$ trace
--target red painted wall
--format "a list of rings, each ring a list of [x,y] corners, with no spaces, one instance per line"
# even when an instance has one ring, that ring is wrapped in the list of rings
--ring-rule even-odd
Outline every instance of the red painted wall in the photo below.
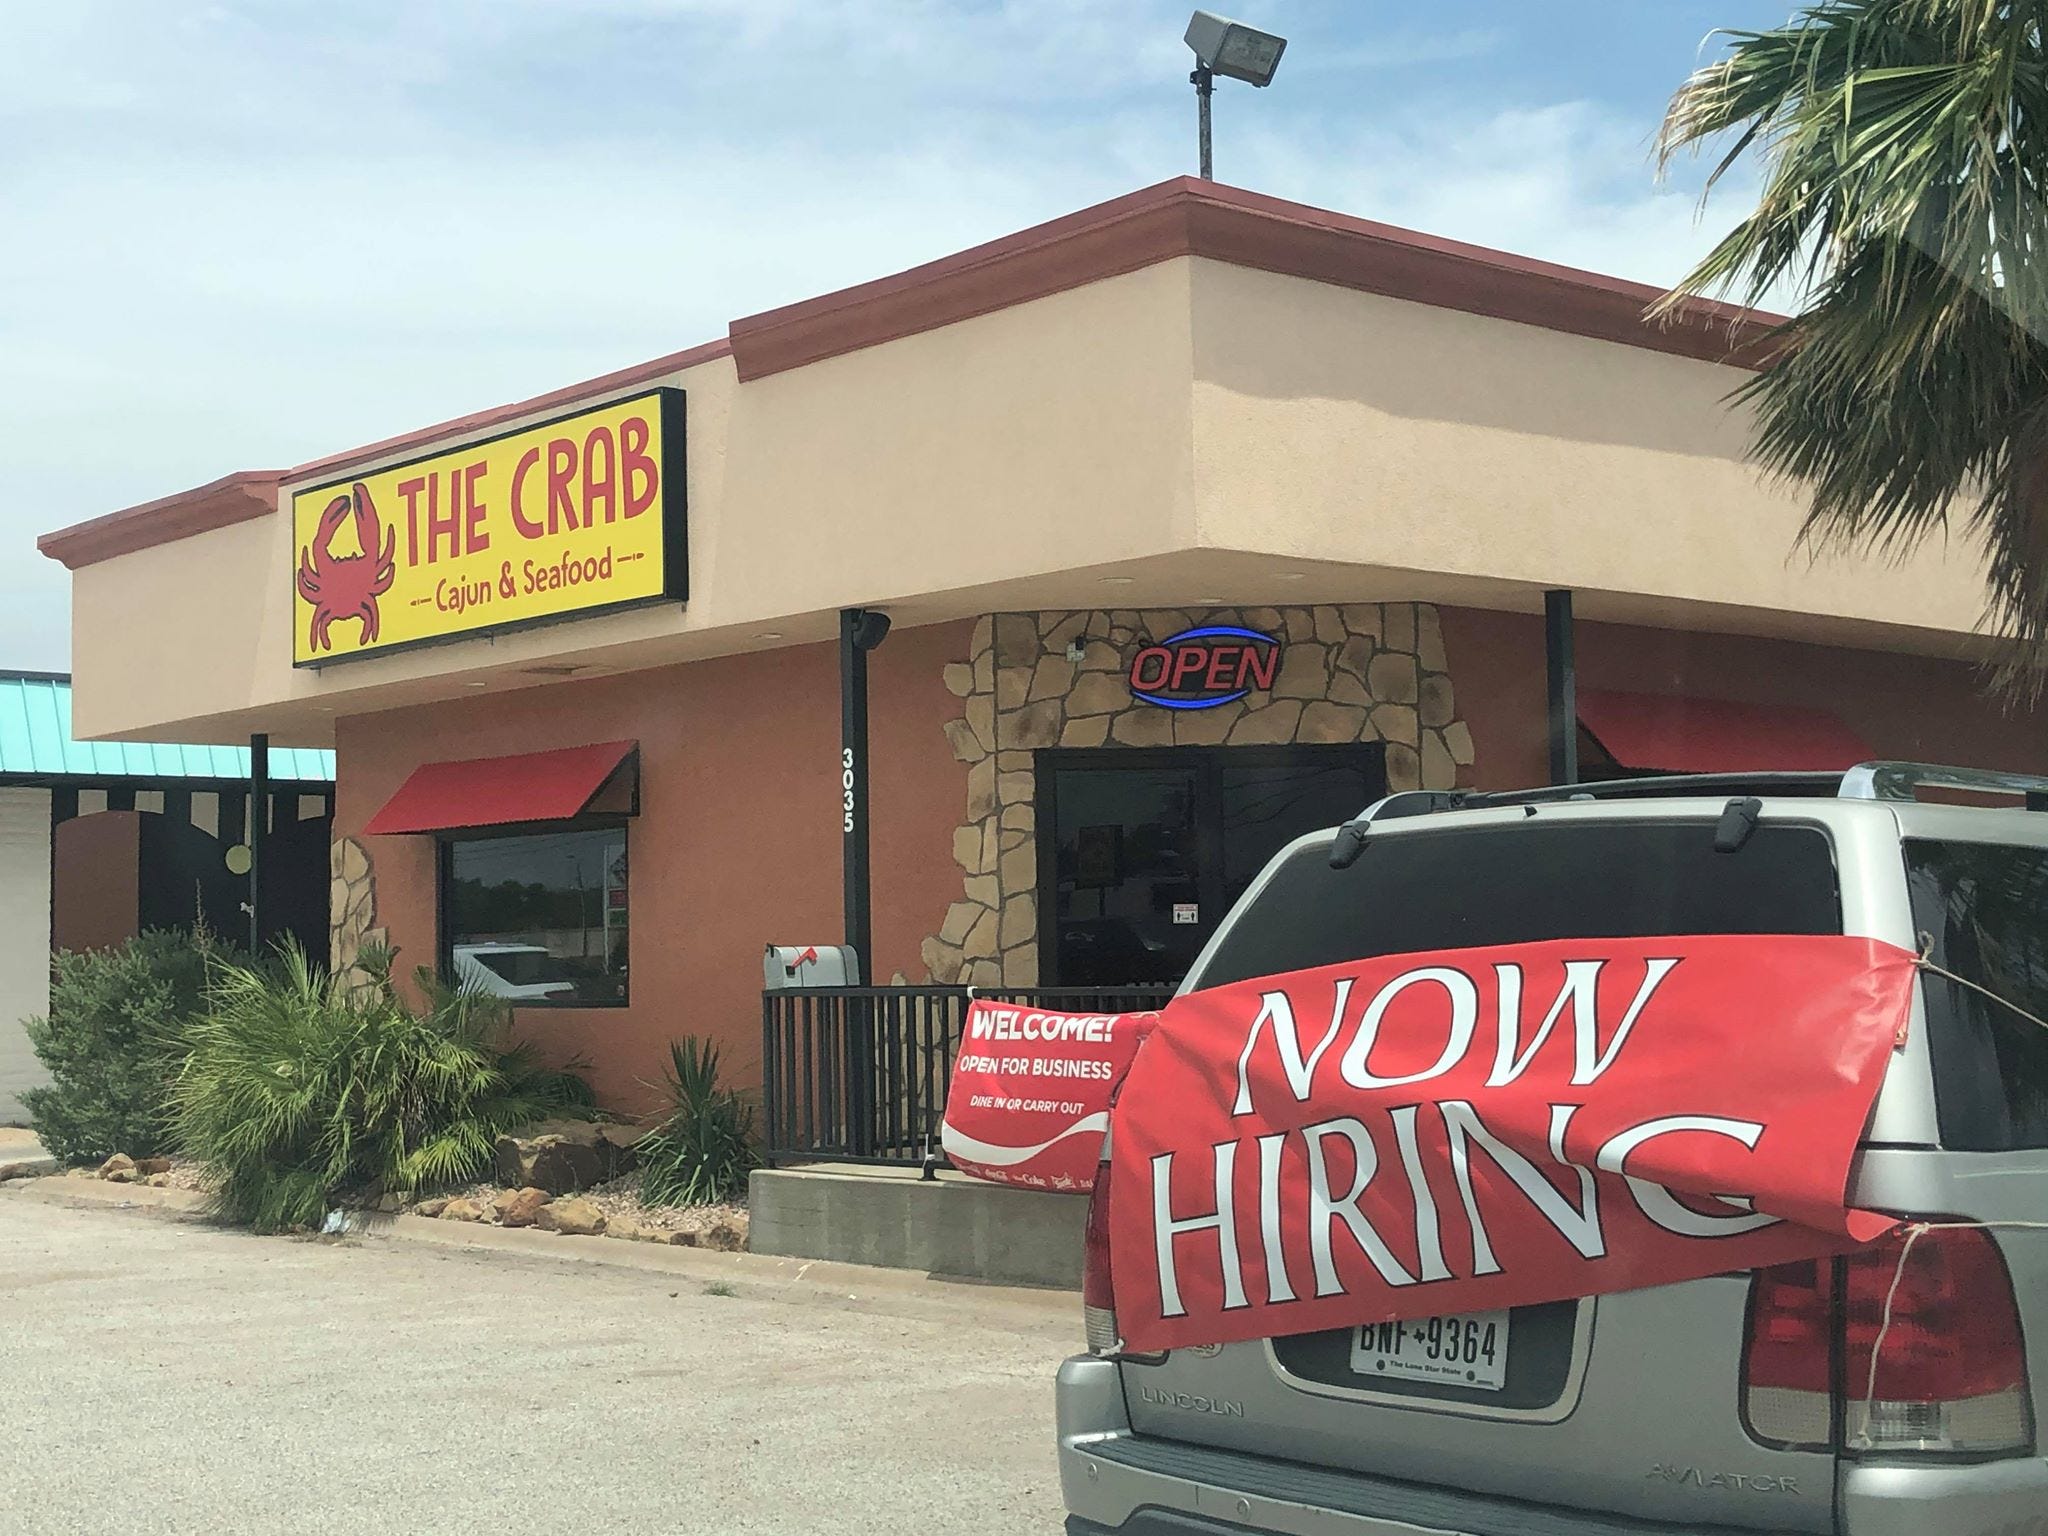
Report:
[[[761,952],[767,942],[837,943],[841,936],[837,647],[828,644],[783,649],[339,720],[336,837],[353,836],[419,764],[630,738],[640,743],[641,813],[629,832],[632,922],[631,1005],[617,1010],[521,1010],[518,1027],[558,1061],[582,1055],[603,1103],[632,1113],[647,1109],[671,1039],[688,1033],[717,1042],[734,1085],[759,1083]],[[965,769],[953,759],[941,727],[959,708],[941,681],[942,667],[968,653],[968,625],[897,630],[870,658],[873,880],[878,975],[918,974],[918,946],[960,891],[950,841],[964,809]],[[377,922],[389,929],[402,975],[436,957],[433,839],[420,836],[365,838],[376,872]]]
[[[1864,738],[1880,758],[2048,772],[2048,735],[2039,712],[2007,714],[1984,694],[1981,674],[1968,663],[1757,638],[1583,622],[1576,628],[1579,687],[1695,696],[1828,710]],[[1505,790],[1548,781],[1546,694],[1543,623],[1539,616],[1443,607],[1440,614],[1458,711],[1473,733],[1476,762],[1468,774],[1474,787]]]

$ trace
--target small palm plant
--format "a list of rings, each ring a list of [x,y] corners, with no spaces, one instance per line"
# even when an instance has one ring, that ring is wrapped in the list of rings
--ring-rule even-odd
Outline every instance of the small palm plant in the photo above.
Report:
[[[719,1056],[716,1047],[688,1038],[670,1043],[670,1065],[660,1086],[671,1107],[660,1125],[638,1141],[637,1151],[642,1172],[641,1197],[650,1204],[685,1205],[736,1203],[744,1199],[749,1174],[760,1162],[753,1146],[753,1106],[739,1092],[718,1086]]]
[[[472,1177],[488,1167],[497,1136],[532,1121],[579,1111],[589,1093],[572,1075],[542,1069],[526,1049],[506,1041],[509,1012],[495,1000],[428,984],[429,1006],[422,1012],[406,1007],[390,984],[388,956],[365,957],[376,985],[354,1000],[292,945],[273,964],[221,966],[204,1013],[191,1029],[189,1057],[173,1088],[174,1128],[181,1152],[207,1165],[217,1214],[265,1232],[317,1224],[327,1211]]]

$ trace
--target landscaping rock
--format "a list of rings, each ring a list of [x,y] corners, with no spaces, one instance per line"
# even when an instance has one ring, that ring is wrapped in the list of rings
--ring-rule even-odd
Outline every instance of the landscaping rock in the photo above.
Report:
[[[496,1175],[502,1186],[539,1188],[550,1194],[576,1193],[616,1177],[634,1166],[633,1144],[641,1133],[637,1127],[560,1121],[546,1122],[511,1135],[501,1136],[496,1143]]]
[[[140,1181],[143,1185],[155,1188],[161,1188],[168,1187],[170,1183],[168,1172],[157,1172],[142,1175]]]
[[[647,1222],[631,1218],[611,1218],[606,1224],[603,1235],[628,1240],[664,1244],[671,1241],[671,1233],[666,1229]]]
[[[455,1198],[447,1201],[439,1211],[440,1219],[465,1222],[478,1222],[482,1220],[484,1213],[482,1208],[476,1201],[464,1198]]]
[[[508,1227],[524,1227],[533,1225],[541,1210],[549,1203],[550,1195],[545,1189],[530,1186],[502,1192],[493,1203],[492,1212],[499,1224]]]
[[[167,1174],[172,1170],[173,1162],[169,1156],[153,1156],[135,1160],[134,1165],[138,1173],[146,1176]]]
[[[124,1154],[116,1153],[109,1157],[97,1170],[97,1177],[113,1182],[133,1182],[138,1176],[137,1167],[133,1159]]]
[[[413,1214],[427,1218],[441,1217],[451,1203],[450,1197],[434,1197],[421,1202],[413,1208]]]
[[[47,1160],[36,1162],[16,1162],[0,1164],[0,1184],[11,1180],[37,1177],[55,1171],[55,1165]]]
[[[572,1197],[551,1202],[542,1207],[535,1217],[534,1224],[539,1229],[575,1236],[603,1234],[607,1224],[606,1215],[589,1201]]]
[[[730,1220],[717,1220],[697,1234],[700,1246],[716,1251],[729,1252],[741,1251],[746,1247],[747,1233],[739,1224]]]

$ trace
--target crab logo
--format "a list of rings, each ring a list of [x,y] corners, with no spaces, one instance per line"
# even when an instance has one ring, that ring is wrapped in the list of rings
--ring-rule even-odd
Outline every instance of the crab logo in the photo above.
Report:
[[[395,578],[395,529],[385,530],[364,483],[356,481],[350,494],[336,495],[322,512],[311,545],[302,549],[295,582],[297,593],[313,606],[308,634],[310,650],[332,650],[329,628],[336,619],[356,619],[362,623],[360,645],[369,646],[377,640],[380,626],[378,598],[390,590]],[[336,557],[332,552],[333,539],[352,514],[360,553]]]

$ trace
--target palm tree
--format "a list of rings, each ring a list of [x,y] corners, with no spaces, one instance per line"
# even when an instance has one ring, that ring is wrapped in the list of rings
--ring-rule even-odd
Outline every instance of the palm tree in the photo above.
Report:
[[[1788,287],[1802,295],[1799,313],[1777,332],[1767,365],[1733,397],[1755,410],[1757,461],[1811,496],[1804,538],[1898,557],[1929,537],[1954,532],[1982,545],[1988,564],[1987,624],[2017,637],[1996,673],[2009,697],[2033,699],[2048,673],[2048,255],[2042,184],[2048,180],[2048,0],[1817,0],[1776,30],[1731,32],[1727,54],[1693,74],[1674,96],[1658,141],[1660,162],[1716,141],[1723,149],[1707,190],[1737,164],[1754,159],[1764,179],[1759,202],[1659,307],[1670,313],[1690,295],[1719,291],[1753,305]]]

